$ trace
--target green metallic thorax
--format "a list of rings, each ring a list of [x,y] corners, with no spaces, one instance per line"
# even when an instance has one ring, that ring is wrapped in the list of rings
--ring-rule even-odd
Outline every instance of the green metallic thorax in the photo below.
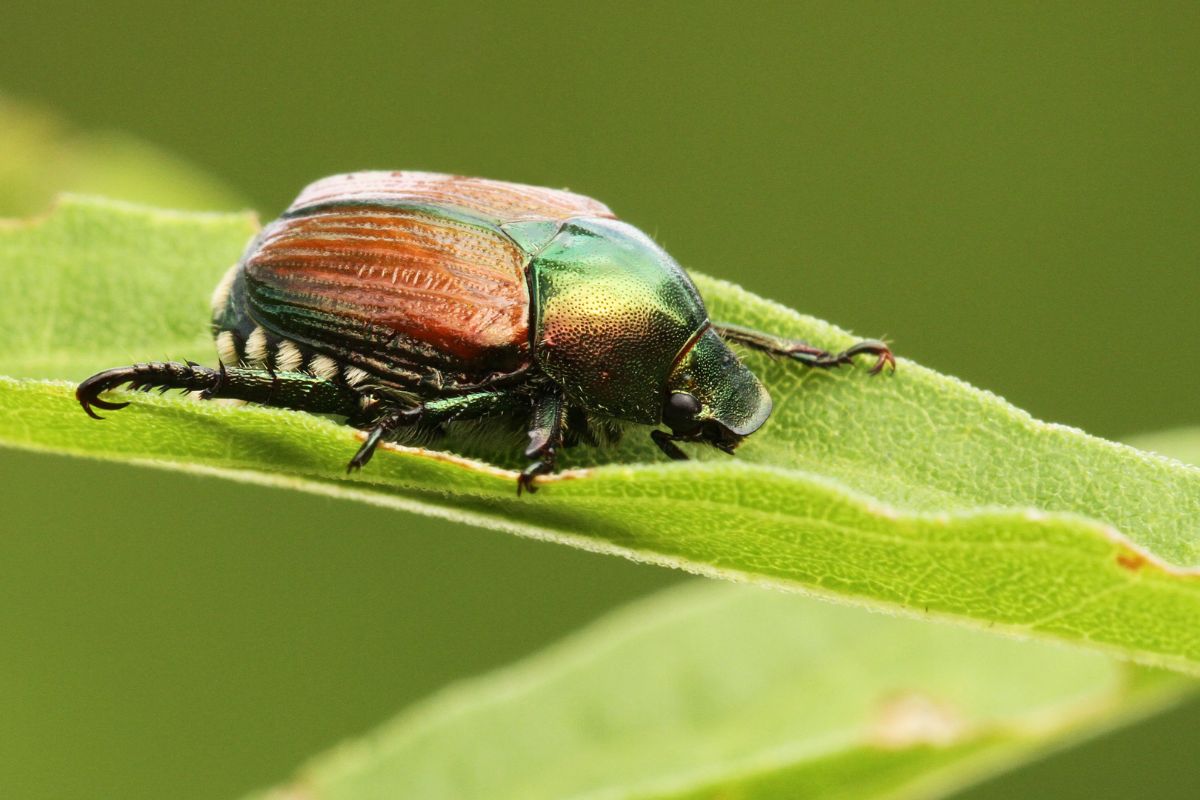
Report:
[[[644,424],[658,423],[669,376],[684,350],[708,324],[707,313],[698,291],[682,268],[647,236],[626,223],[609,219],[575,218],[568,221],[533,254],[528,271],[534,320],[532,325],[534,356],[541,369],[562,388],[569,399],[589,409]]]

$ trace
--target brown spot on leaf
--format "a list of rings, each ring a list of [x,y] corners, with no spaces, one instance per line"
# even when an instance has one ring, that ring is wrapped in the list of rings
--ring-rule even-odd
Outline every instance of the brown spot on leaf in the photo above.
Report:
[[[1147,559],[1145,555],[1131,550],[1122,550],[1117,557],[1117,563],[1122,567],[1131,571],[1137,571],[1147,564]]]

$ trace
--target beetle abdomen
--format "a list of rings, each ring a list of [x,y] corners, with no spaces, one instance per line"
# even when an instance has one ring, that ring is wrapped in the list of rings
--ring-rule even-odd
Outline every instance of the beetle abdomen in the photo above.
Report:
[[[551,238],[562,221],[573,217],[613,218],[606,205],[585,196],[533,186],[421,172],[361,172],[327,177],[306,187],[282,218],[267,226],[217,293],[224,295],[214,310],[214,328],[222,358],[253,361],[267,352],[262,364],[273,369],[274,348],[283,347],[283,364],[296,362],[293,344],[308,364],[313,354],[364,370],[383,383],[425,394],[483,384],[530,367],[530,297],[525,274],[532,243]]]
[[[492,374],[517,370],[529,361],[529,301],[520,249],[500,233],[459,221],[413,210],[351,206],[318,210],[301,216],[286,217],[268,226],[241,262],[247,315],[271,332],[400,384],[412,384],[414,372],[435,385],[475,384]]]

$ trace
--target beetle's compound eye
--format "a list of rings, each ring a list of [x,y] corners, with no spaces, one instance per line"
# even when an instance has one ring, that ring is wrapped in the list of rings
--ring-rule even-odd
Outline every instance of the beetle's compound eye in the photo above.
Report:
[[[683,433],[695,429],[699,423],[695,416],[701,411],[701,405],[695,396],[682,392],[675,392],[669,396],[663,410],[663,422],[667,425],[676,433]]]

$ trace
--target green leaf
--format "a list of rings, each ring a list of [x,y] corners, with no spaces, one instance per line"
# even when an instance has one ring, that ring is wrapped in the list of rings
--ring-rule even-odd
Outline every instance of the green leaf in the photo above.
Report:
[[[290,786],[264,795],[262,799],[359,800],[405,797],[460,799],[621,798],[625,800],[727,798],[742,800],[908,798],[940,797],[968,783],[1171,703],[1193,688],[1192,681],[1124,664],[1096,653],[1008,640],[972,631],[867,613],[777,593],[704,581],[675,589],[634,604],[524,662],[441,692],[368,736],[314,760]]]
[[[211,338],[207,330],[209,301],[217,275],[235,261],[258,227],[252,214],[208,214],[150,211],[119,203],[67,198],[48,216],[27,222],[0,222],[0,268],[4,289],[0,302],[5,334],[0,341],[0,374],[23,377],[82,378],[97,370],[97,365],[177,357],[213,358]]]
[[[315,759],[291,785],[264,794],[261,800],[367,800],[378,797],[469,798],[738,798],[742,800],[906,798],[937,797],[1185,698],[1196,691],[1196,681],[1127,665],[1093,653],[1001,639],[970,631],[860,613],[788,596],[709,582],[672,589],[625,608],[525,662],[445,690],[362,739]],[[1196,436],[1180,432],[1149,437],[1165,452],[1190,458]]]
[[[895,376],[868,377],[864,369],[822,372],[746,354],[776,399],[775,417],[732,458],[710,451],[685,464],[665,462],[641,430],[632,430],[620,447],[571,451],[573,469],[542,483],[538,494],[517,499],[511,467],[519,464],[519,434],[484,437],[468,430],[440,444],[458,456],[400,447],[379,454],[366,471],[347,478],[343,466],[358,445],[357,433],[324,418],[274,409],[207,404],[176,397],[145,396],[101,423],[89,419],[74,405],[69,384],[9,380],[0,384],[0,443],[205,472],[303,489],[431,514],[715,576],[770,585],[913,615],[955,620],[1018,636],[1051,637],[1195,673],[1200,667],[1200,469],[1035,420],[992,395],[903,360]],[[0,372],[23,378],[81,378],[92,370],[161,357],[214,360],[207,338],[207,295],[253,231],[249,217],[158,212],[105,202],[74,200],[42,221],[0,229],[0,265],[6,282],[0,308],[8,333],[0,343]],[[714,317],[840,348],[852,336],[719,281],[696,276]]]

